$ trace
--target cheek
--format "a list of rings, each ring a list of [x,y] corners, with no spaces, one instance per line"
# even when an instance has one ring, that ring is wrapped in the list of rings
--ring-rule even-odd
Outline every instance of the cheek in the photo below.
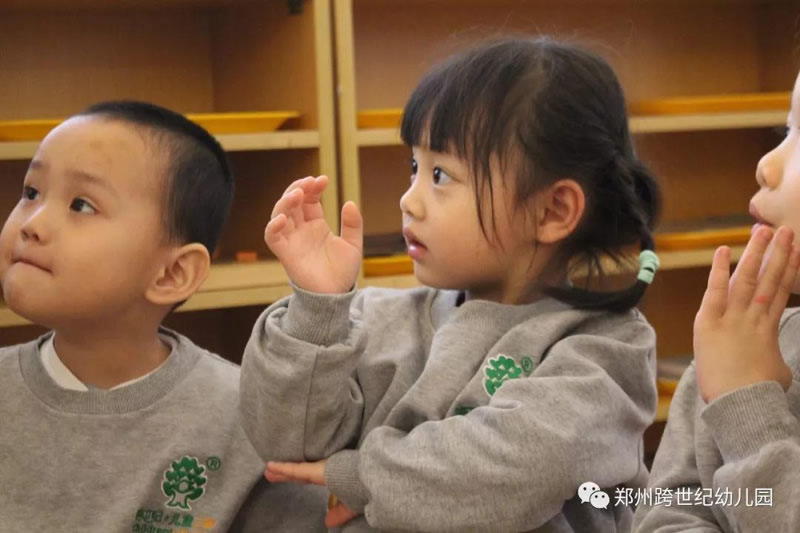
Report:
[[[13,213],[12,213],[0,232],[0,276],[1,278],[9,264],[13,250],[15,241],[14,236],[18,234],[19,230],[19,226]]]

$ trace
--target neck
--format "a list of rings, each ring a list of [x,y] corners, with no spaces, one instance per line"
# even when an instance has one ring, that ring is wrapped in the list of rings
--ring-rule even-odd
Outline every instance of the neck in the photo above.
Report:
[[[524,248],[508,258],[506,276],[495,283],[488,283],[483,285],[470,287],[465,291],[467,301],[480,299],[508,305],[521,305],[533,303],[545,296],[541,289],[547,285],[560,282],[559,278],[551,273],[547,274],[545,268],[553,253],[552,247],[539,244],[532,254],[530,249]]]
[[[160,366],[169,357],[170,347],[159,338],[157,326],[133,328],[119,326],[84,328],[63,328],[55,330],[55,348],[59,358],[66,367],[84,384],[103,389],[108,389],[128,381],[144,376]]]

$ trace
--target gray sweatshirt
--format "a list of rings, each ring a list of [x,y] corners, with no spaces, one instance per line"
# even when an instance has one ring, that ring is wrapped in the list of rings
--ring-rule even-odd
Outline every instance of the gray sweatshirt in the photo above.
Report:
[[[347,524],[345,531],[400,530],[449,531],[629,531],[632,509],[613,505],[614,486],[641,487],[648,476],[642,461],[642,434],[654,417],[657,400],[655,384],[655,334],[637,310],[621,314],[579,311],[549,298],[520,307],[473,300],[456,307],[457,292],[428,289],[394,290],[372,288],[341,295],[318,295],[295,289],[293,295],[269,307],[257,321],[243,361],[241,411],[246,432],[264,459],[299,461],[327,458],[326,481],[333,494],[362,515]],[[613,503],[601,510],[576,498],[578,486],[590,480],[606,490]]]
[[[309,488],[268,484],[263,477],[263,464],[241,429],[237,410],[239,367],[195,346],[187,338],[162,328],[173,347],[168,360],[156,371],[142,380],[116,390],[71,391],[58,387],[43,366],[39,349],[49,334],[33,342],[0,349],[0,531],[177,533],[183,531],[214,533],[230,531],[308,532],[323,529],[325,492]]]
[[[800,528],[800,381],[800,308],[784,312],[779,333],[780,349],[794,376],[793,383],[786,393],[777,382],[758,383],[726,394],[707,404],[698,395],[694,364],[684,373],[672,401],[664,434],[655,458],[647,492],[655,494],[656,487],[663,495],[657,506],[654,500],[636,508],[635,532],[648,532],[797,532]],[[689,505],[684,495],[683,505],[678,505],[677,492],[691,493]],[[672,492],[671,505],[667,504],[666,489]]]

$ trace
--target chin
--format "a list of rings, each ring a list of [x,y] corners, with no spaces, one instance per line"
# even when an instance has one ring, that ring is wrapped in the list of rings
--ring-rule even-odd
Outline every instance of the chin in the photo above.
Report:
[[[3,292],[3,297],[7,307],[16,314],[32,323],[46,327],[51,328],[51,318],[52,306],[38,298],[39,294],[35,291],[27,290],[22,289],[8,279],[4,279],[2,284]]]
[[[422,285],[436,289],[445,290],[462,290],[468,285],[461,280],[453,277],[452,275],[437,275],[424,268],[422,268],[415,264],[414,271],[415,277]]]

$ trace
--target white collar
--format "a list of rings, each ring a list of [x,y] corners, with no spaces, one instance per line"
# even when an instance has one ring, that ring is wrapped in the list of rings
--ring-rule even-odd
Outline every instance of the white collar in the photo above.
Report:
[[[55,333],[45,342],[41,349],[42,362],[44,367],[48,374],[59,387],[66,390],[80,391],[85,392],[90,389],[74,375],[63,363],[57,354],[54,345],[54,341]],[[146,378],[158,370],[162,366],[160,365],[147,374],[133,379],[117,385],[109,390],[119,389],[140,381]],[[172,345],[168,337],[159,335],[165,341]]]

